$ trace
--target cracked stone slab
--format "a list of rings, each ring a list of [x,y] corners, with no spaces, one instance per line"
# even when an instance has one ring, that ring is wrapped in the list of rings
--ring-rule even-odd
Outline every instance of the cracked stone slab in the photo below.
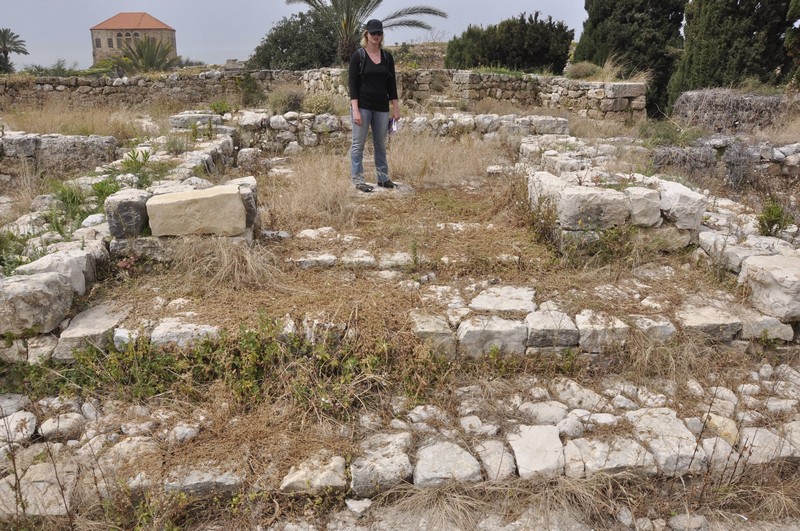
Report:
[[[515,457],[521,478],[548,477],[555,477],[563,474],[564,466],[564,454],[558,428],[554,426],[534,426],[520,425],[517,431],[509,434],[507,438]]]
[[[421,487],[440,485],[451,481],[460,482],[477,482],[482,480],[480,463],[468,452],[456,444],[449,442],[439,442],[420,449],[417,453],[417,461],[413,475],[414,485]]]
[[[638,410],[625,413],[625,417],[633,424],[635,438],[652,453],[656,461],[660,473],[668,477],[680,477],[688,473],[696,474],[705,470],[706,464],[706,456],[695,437],[677,417],[675,411],[668,408],[644,408]]]
[[[373,436],[362,442],[361,446],[365,454],[356,458],[350,467],[351,475],[351,488],[356,496],[363,497],[371,497],[390,489],[404,482],[410,482],[414,471],[408,453],[412,440],[411,434],[404,432],[393,434],[380,434]]]
[[[615,437],[612,441],[608,442],[583,438],[568,441],[564,449],[565,459],[565,472],[568,477],[584,478],[600,472],[612,474],[623,473],[631,473],[648,476],[653,476],[658,472],[654,457],[642,446],[631,438]]]
[[[498,312],[505,311],[509,312],[528,313],[532,312],[536,310],[536,305],[534,302],[535,290],[528,288],[509,286],[495,286],[484,290],[479,294],[470,302],[469,306],[472,310],[479,311]]]
[[[489,317],[481,316],[476,316],[463,321],[459,326],[457,333],[460,348],[466,354],[473,357],[477,357],[490,352],[497,348],[500,352],[514,354],[524,354],[527,335],[527,328],[523,321],[509,320],[494,316]]]

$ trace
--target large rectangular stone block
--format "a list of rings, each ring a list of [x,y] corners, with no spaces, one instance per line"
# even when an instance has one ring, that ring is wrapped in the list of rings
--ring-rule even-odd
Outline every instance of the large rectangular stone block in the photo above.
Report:
[[[155,196],[147,200],[147,212],[153,236],[177,236],[197,234],[205,234],[223,236],[238,236],[246,230],[246,211],[238,185],[224,185],[196,191],[172,193]]]

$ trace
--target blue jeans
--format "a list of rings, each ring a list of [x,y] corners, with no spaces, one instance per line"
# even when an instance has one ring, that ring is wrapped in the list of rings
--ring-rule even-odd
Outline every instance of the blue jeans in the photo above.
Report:
[[[363,123],[359,126],[353,123],[353,129],[352,144],[350,153],[351,159],[351,175],[353,184],[365,183],[363,164],[363,156],[368,130],[371,124],[374,150],[374,160],[376,168],[378,182],[383,182],[389,180],[386,150],[390,113],[359,109]]]

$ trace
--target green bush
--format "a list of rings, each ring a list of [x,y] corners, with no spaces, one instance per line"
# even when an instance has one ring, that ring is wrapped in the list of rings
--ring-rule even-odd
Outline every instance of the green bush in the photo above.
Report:
[[[793,218],[775,198],[770,197],[766,200],[761,212],[757,217],[759,226],[760,233],[765,236],[777,236],[793,222]]]
[[[259,86],[256,80],[247,72],[238,82],[239,88],[241,92],[241,96],[242,104],[246,106],[255,106],[261,104],[264,100],[266,96]]]
[[[211,101],[210,106],[211,110],[216,114],[223,115],[227,113],[232,112],[233,108],[231,104],[223,100],[212,102]]]

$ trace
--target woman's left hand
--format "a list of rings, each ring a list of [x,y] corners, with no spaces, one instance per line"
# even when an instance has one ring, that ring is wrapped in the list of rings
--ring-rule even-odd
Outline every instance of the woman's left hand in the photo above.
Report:
[[[392,113],[392,117],[395,121],[400,120],[400,113],[399,109],[393,109]]]

